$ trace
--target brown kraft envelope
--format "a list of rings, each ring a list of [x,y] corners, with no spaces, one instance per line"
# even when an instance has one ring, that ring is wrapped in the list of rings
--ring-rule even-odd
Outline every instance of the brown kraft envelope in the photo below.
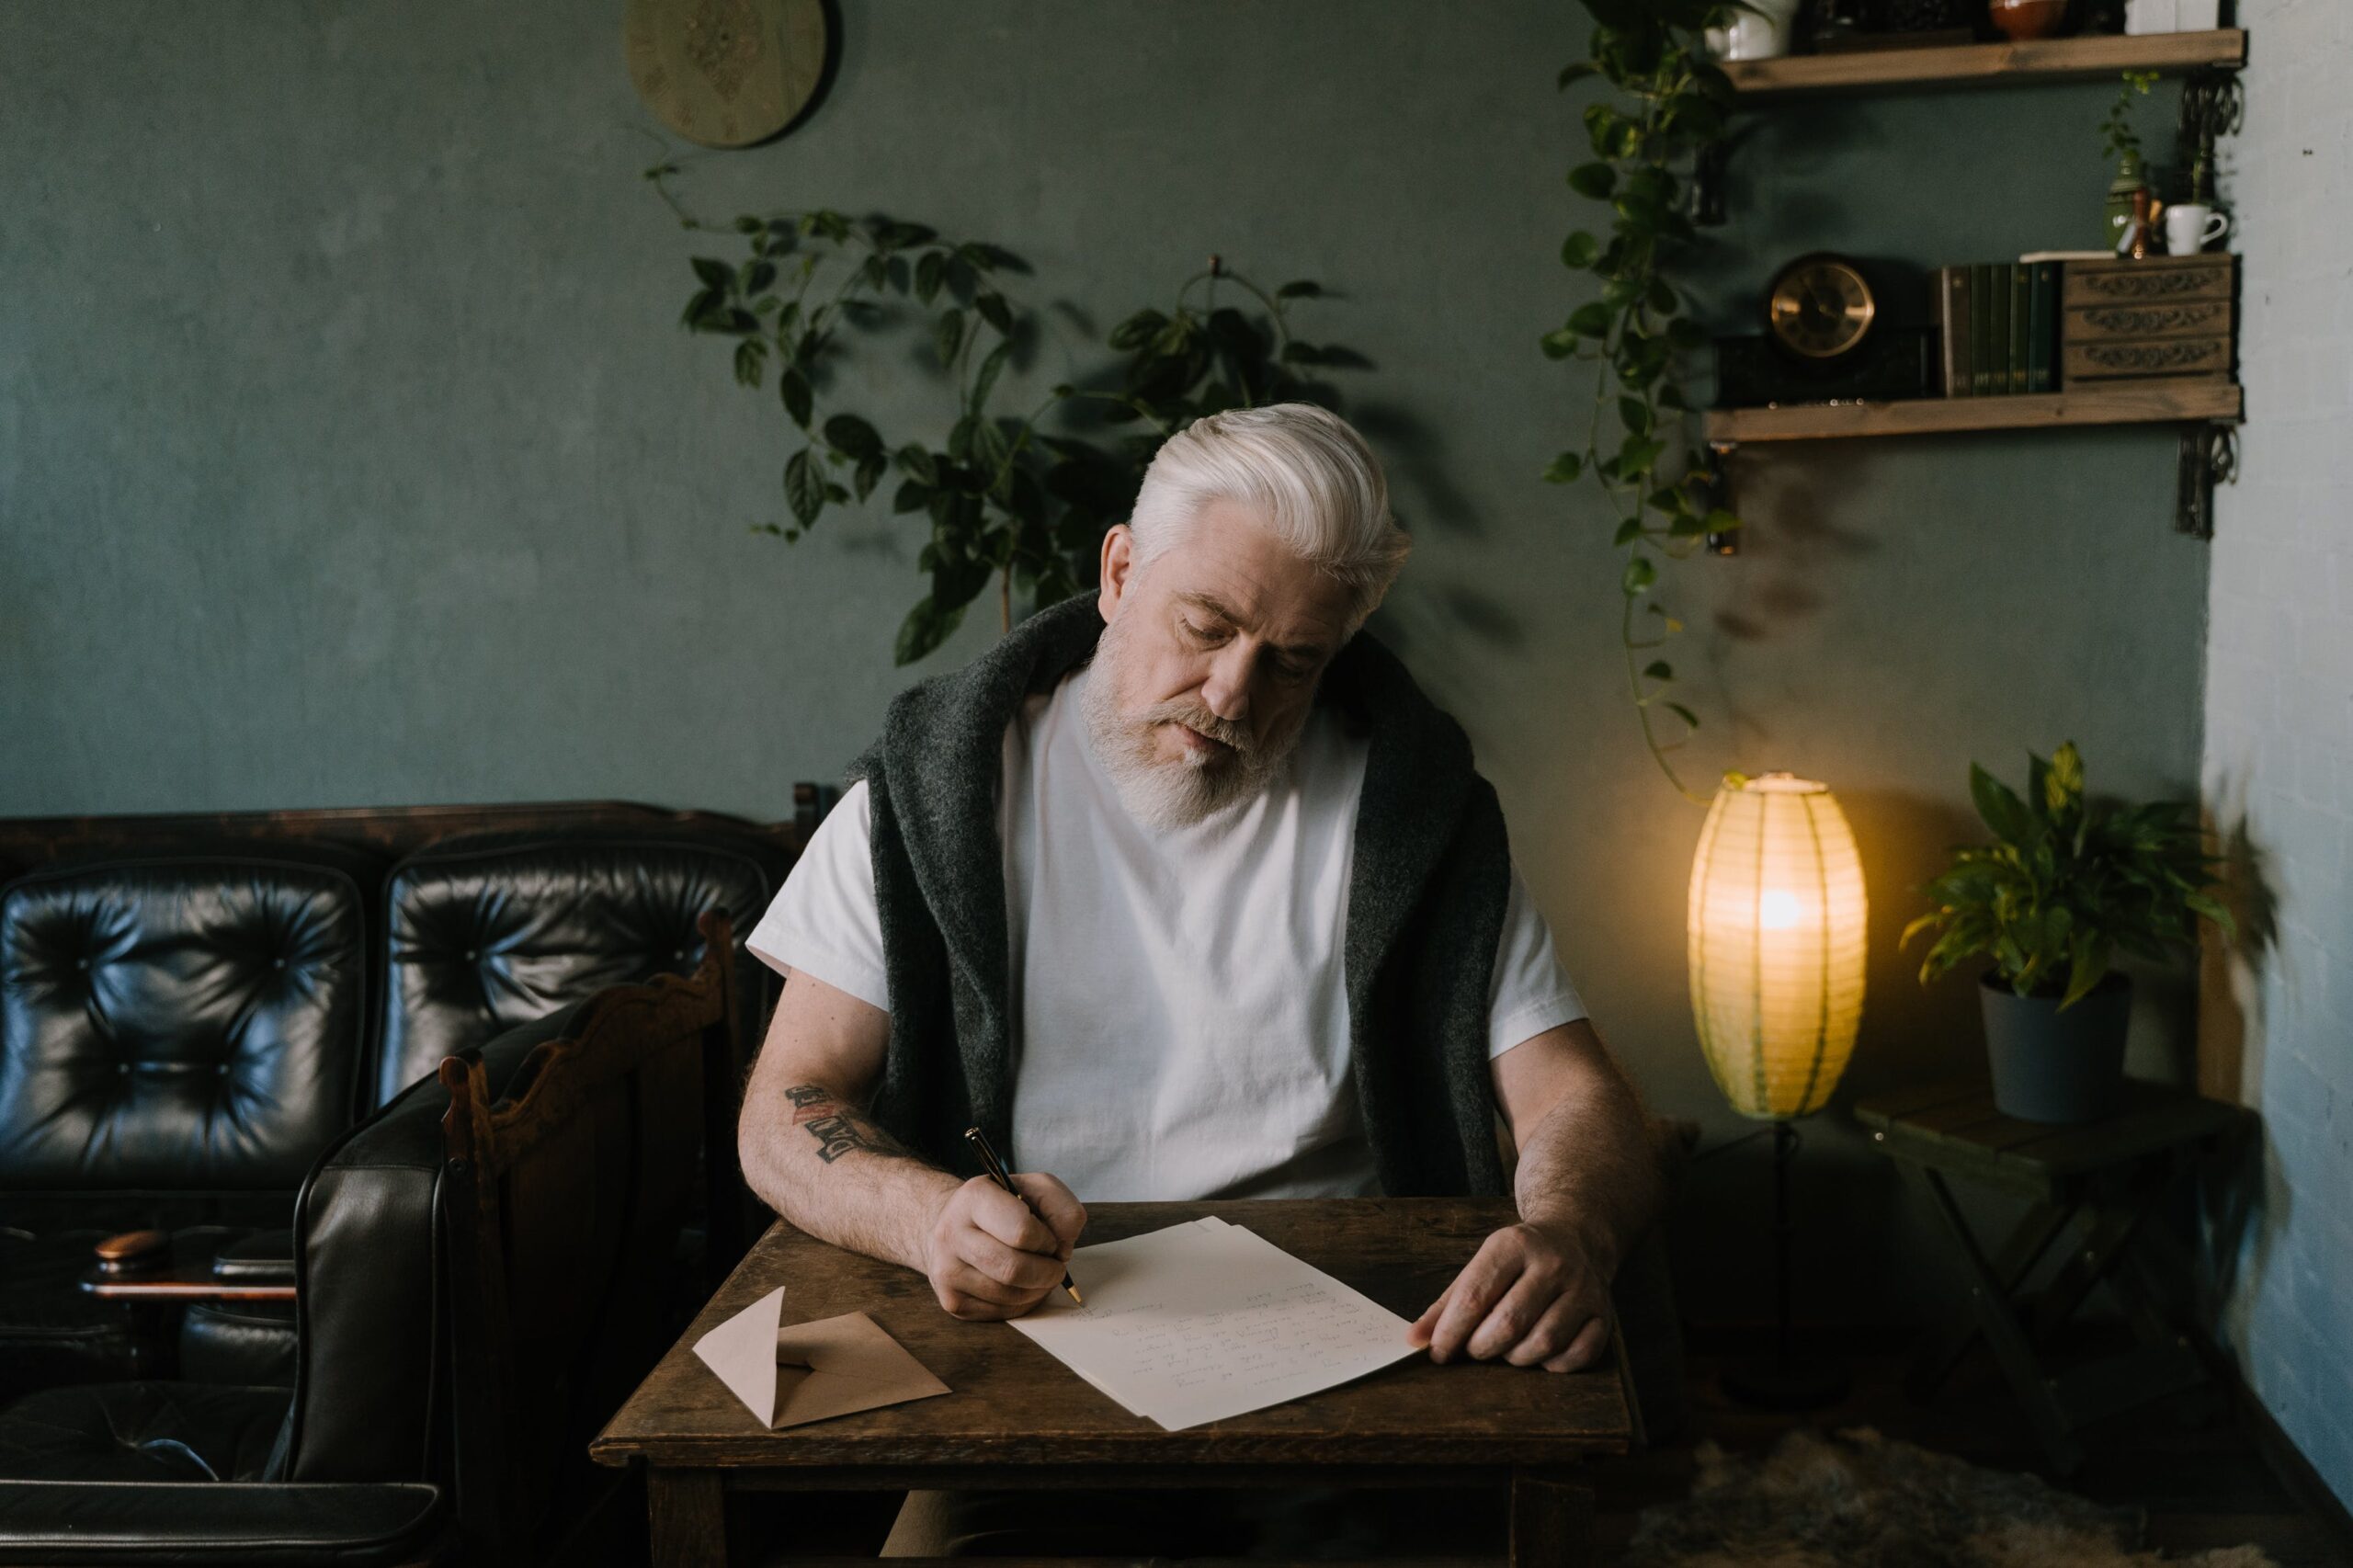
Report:
[[[779,1327],[785,1290],[780,1287],[697,1340],[694,1352],[756,1416],[774,1429],[950,1392],[863,1312]]]

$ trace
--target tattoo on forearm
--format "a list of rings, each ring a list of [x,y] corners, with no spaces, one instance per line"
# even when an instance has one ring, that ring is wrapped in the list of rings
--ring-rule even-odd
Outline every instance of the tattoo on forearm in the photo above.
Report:
[[[793,1107],[793,1124],[804,1127],[818,1142],[820,1157],[829,1165],[853,1150],[885,1155],[904,1156],[911,1153],[880,1126],[853,1108],[841,1103],[830,1089],[814,1084],[791,1086],[782,1092]]]

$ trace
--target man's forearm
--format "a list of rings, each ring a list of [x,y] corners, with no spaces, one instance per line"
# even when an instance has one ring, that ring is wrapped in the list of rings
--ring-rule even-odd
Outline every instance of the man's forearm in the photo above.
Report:
[[[921,1271],[926,1267],[926,1239],[934,1212],[961,1184],[958,1178],[926,1163],[892,1137],[847,1096],[818,1082],[764,1086],[756,1078],[745,1099],[738,1141],[746,1177],[755,1191],[792,1225],[823,1240]]]
[[[1514,1183],[1516,1202],[1523,1221],[1542,1228],[1570,1230],[1605,1278],[1613,1278],[1625,1252],[1655,1218],[1664,1195],[1656,1157],[1651,1147],[1644,1113],[1631,1086],[1608,1064],[1587,1063],[1521,1145]]]

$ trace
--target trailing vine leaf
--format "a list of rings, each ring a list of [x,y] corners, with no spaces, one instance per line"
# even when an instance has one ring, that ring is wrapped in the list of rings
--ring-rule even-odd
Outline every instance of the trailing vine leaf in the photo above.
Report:
[[[688,330],[733,338],[735,379],[756,387],[773,353],[782,408],[807,443],[787,460],[782,480],[790,524],[756,526],[795,542],[832,507],[867,502],[895,470],[889,513],[929,526],[915,560],[929,589],[902,620],[893,649],[902,665],[928,655],[959,628],[971,603],[995,582],[1001,624],[1010,627],[1016,588],[1037,608],[1088,586],[1104,529],[1127,517],[1152,454],[1165,437],[1211,411],[1293,398],[1336,401],[1306,369],[1362,367],[1363,358],[1338,345],[1306,346],[1290,334],[1287,311],[1295,301],[1323,296],[1314,280],[1294,279],[1269,294],[1214,258],[1179,288],[1172,308],[1136,312],[1108,335],[1118,360],[1087,386],[1063,385],[1022,416],[995,406],[1018,344],[1040,332],[1040,321],[1001,280],[1027,270],[1017,255],[994,244],[948,239],[929,226],[877,215],[856,219],[827,210],[742,215],[731,224],[708,223],[684,208],[667,184],[678,166],[665,160],[646,174],[686,229],[736,235],[750,254],[740,265],[707,256],[689,258],[698,286],[680,318]],[[863,415],[830,406],[857,336],[885,331],[914,313],[955,394],[944,436],[892,442]],[[1041,422],[1057,412],[1088,428],[1050,432]],[[1132,436],[1111,427],[1125,422],[1144,426]]]
[[[1684,209],[1690,194],[1687,169],[1723,135],[1732,101],[1730,83],[1700,52],[1700,33],[1736,8],[1722,0],[1583,0],[1597,23],[1586,58],[1562,69],[1561,87],[1597,78],[1609,90],[1583,112],[1588,156],[1567,172],[1567,184],[1576,195],[1606,206],[1608,237],[1580,227],[1563,240],[1561,263],[1598,283],[1598,297],[1583,301],[1538,342],[1546,358],[1589,365],[1596,384],[1579,443],[1553,458],[1541,477],[1558,484],[1588,478],[1601,489],[1616,519],[1612,546],[1630,552],[1620,580],[1626,678],[1645,745],[1672,785],[1693,800],[1668,757],[1699,723],[1689,707],[1667,699],[1675,673],[1664,659],[1640,663],[1640,655],[1683,628],[1653,599],[1660,561],[1691,554],[1708,534],[1735,530],[1740,519],[1711,500],[1716,477],[1693,435],[1678,369],[1680,356],[1706,346],[1707,333],[1682,312],[1687,296],[1672,280],[1673,268],[1699,235]],[[1663,710],[1680,723],[1673,738],[1662,739],[1654,716]]]
[[[2103,157],[2112,165],[2129,159],[2137,165],[2142,155],[2143,142],[2134,123],[2133,102],[2136,97],[2147,97],[2160,77],[2154,71],[2123,71],[2119,94],[2100,125]]]
[[[824,504],[824,485],[812,459],[813,449],[804,449],[789,459],[784,473],[784,486],[789,505],[801,529],[805,529],[814,522]]]

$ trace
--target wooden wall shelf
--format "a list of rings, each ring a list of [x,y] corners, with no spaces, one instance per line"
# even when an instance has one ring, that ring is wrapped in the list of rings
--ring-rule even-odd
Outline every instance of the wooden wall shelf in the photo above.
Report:
[[[2007,429],[2039,429],[2141,423],[2230,421],[2241,417],[2242,388],[2231,382],[2183,381],[2051,393],[1712,410],[1704,415],[1705,439],[1713,444],[1933,434]]]
[[[2129,69],[2179,74],[2203,68],[2239,69],[2245,62],[2245,32],[2238,28],[2205,31],[2131,36],[2112,35],[1954,46],[1814,54],[1727,63],[1724,68],[1741,99],[1893,90],[2006,85],[2026,83],[2111,78]]]

